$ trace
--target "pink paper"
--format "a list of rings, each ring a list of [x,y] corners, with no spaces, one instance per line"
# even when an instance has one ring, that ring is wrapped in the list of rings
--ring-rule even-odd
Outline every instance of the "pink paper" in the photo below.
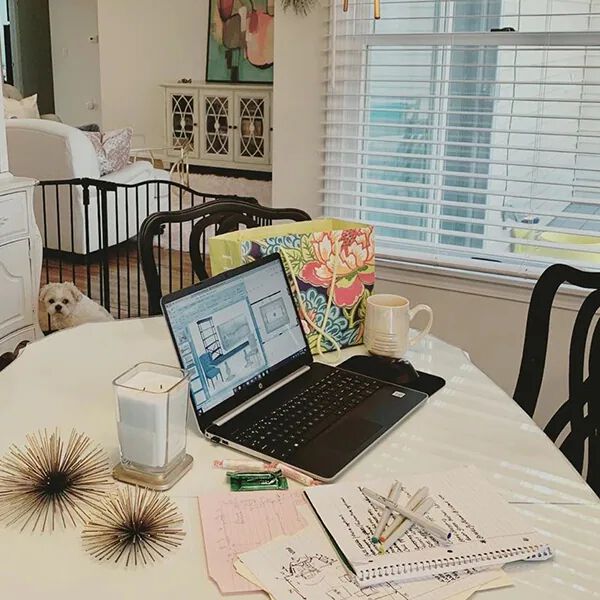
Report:
[[[308,525],[296,509],[305,503],[303,492],[286,492],[266,491],[216,494],[198,498],[203,530],[209,575],[217,584],[222,593],[236,593],[260,590],[237,573],[234,567],[234,562],[240,554],[256,548],[282,535],[293,535]]]

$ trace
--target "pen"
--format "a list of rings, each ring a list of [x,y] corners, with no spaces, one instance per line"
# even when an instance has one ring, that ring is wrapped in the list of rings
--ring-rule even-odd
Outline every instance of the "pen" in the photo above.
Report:
[[[213,460],[213,467],[216,468],[232,471],[236,470],[245,471],[268,471],[273,470],[273,465],[270,463],[265,463],[252,461],[229,459]]]
[[[375,530],[371,539],[373,543],[377,543],[389,520],[392,515],[392,511],[388,507],[384,507]],[[400,494],[400,483],[396,480],[392,485],[389,493],[387,499],[393,502],[397,502]]]
[[[399,539],[413,526],[414,522],[409,519],[404,519],[403,523],[398,527],[395,530],[380,546],[380,552],[384,553]],[[429,497],[425,499],[414,509],[416,514],[424,515],[433,507],[434,503],[432,498]]]
[[[450,540],[452,536],[451,531],[444,527],[427,519],[426,518],[391,501],[377,493],[365,487],[361,487],[360,489],[365,495],[381,505],[390,509],[394,513],[401,515],[418,525],[437,537],[446,541]]]
[[[426,499],[429,494],[429,489],[426,487],[422,487],[411,497],[405,507],[409,510],[416,511],[417,507]],[[379,537],[379,541],[383,542],[392,535],[396,528],[402,524],[405,519],[403,516],[398,516],[392,523]]]

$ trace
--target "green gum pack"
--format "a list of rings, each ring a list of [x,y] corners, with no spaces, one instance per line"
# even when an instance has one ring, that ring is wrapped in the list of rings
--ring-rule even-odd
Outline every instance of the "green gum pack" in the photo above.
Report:
[[[269,472],[227,472],[226,475],[230,483],[230,489],[235,492],[240,491],[277,490],[287,490],[288,486],[287,479],[283,476],[281,470]]]

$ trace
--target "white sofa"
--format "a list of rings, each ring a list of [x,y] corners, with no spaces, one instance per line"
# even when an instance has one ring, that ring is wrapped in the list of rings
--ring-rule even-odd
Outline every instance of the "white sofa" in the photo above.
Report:
[[[153,168],[149,162],[139,161],[128,165],[119,171],[101,177],[97,158],[93,145],[84,133],[77,128],[61,123],[39,119],[15,119],[6,121],[9,167],[13,175],[33,178],[42,181],[88,178],[107,182],[132,185],[148,181],[153,183],[135,188],[119,187],[118,192],[110,191],[107,196],[108,247],[117,244],[137,235],[141,223],[147,215],[167,207],[169,188],[167,184],[157,182],[168,180],[168,172]],[[90,187],[90,203],[87,212],[88,226],[86,234],[86,213],[82,187],[78,186],[59,185],[46,188],[44,201],[42,189],[37,188],[34,203],[36,219],[46,248],[81,254],[91,253],[101,248],[101,229],[99,221],[99,195],[95,187]]]

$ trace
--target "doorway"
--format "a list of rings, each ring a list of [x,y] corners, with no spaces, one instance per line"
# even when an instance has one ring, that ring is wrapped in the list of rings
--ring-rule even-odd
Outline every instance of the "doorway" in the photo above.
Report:
[[[4,31],[3,48],[4,80],[13,85],[26,97],[34,94],[38,94],[38,106],[41,113],[55,113],[54,97],[49,6],[49,0],[0,0],[2,4],[0,11]]]

